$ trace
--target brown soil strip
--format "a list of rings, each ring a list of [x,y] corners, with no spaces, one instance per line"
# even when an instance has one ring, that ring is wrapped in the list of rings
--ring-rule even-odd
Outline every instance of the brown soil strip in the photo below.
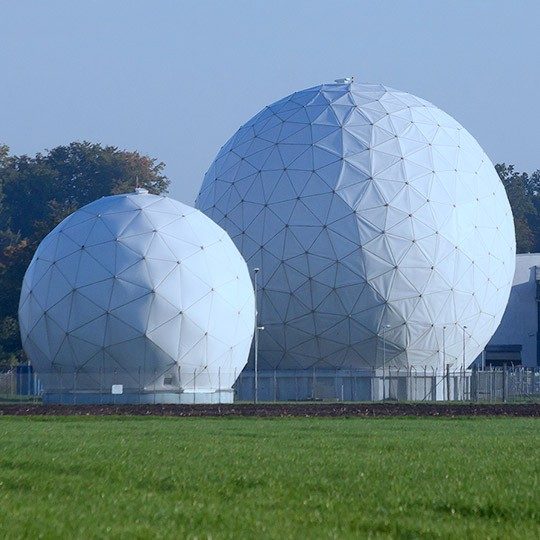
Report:
[[[396,403],[344,403],[307,403],[251,404],[203,405],[60,405],[20,404],[0,405],[0,415],[28,416],[47,415],[65,416],[69,415],[80,416],[157,416],[180,417],[217,417],[226,416],[249,417],[402,417],[406,416],[451,417],[480,416],[540,417],[540,403],[516,404],[470,404]]]

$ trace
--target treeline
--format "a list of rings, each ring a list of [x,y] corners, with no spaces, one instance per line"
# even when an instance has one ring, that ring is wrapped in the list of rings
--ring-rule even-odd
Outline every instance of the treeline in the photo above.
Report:
[[[517,253],[540,252],[540,169],[531,174],[516,171],[513,165],[501,164],[494,165],[505,187],[512,209],[516,231]]]
[[[165,192],[170,184],[163,172],[164,164],[150,157],[108,146],[86,142],[75,143],[32,156],[11,156],[8,147],[0,144],[0,369],[16,364],[24,360],[20,339],[17,317],[19,297],[23,276],[36,248],[45,235],[70,213],[96,199],[108,195],[130,191],[137,185],[157,194]],[[514,215],[518,253],[540,250],[540,170],[530,174],[515,171],[514,165],[496,164],[497,171],[506,189]]]
[[[60,146],[35,157],[10,155],[8,146],[0,145],[0,370],[24,360],[19,333],[17,316],[20,290],[25,271],[39,243],[58,223],[75,210],[103,196],[130,191],[137,185],[157,194],[167,191],[169,181],[163,173],[164,164],[137,152],[124,151],[112,146],[104,146],[87,142],[75,142],[67,146]]]

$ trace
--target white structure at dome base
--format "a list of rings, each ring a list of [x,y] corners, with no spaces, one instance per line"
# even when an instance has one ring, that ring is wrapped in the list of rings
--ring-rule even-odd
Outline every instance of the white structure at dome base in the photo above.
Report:
[[[113,394],[110,388],[102,392],[74,391],[65,392],[61,391],[54,392],[49,389],[43,395],[43,403],[50,404],[82,405],[87,404],[169,404],[225,404],[234,402],[234,389],[228,389],[216,390],[212,392],[192,392],[181,390],[175,392],[132,389],[128,392],[120,394]]]

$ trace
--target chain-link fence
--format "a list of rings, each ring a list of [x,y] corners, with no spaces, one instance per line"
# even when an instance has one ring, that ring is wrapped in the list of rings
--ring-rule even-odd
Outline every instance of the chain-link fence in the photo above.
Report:
[[[482,401],[495,402],[540,400],[540,368],[509,368],[478,370],[424,369],[397,369],[345,370],[259,371],[257,378],[257,400],[262,401],[378,401],[382,400],[397,401]],[[236,399],[240,401],[251,401],[255,399],[255,372],[243,371],[236,382]]]
[[[540,401],[540,368],[511,367],[482,370],[421,369],[307,370],[262,370],[256,373],[246,370],[239,374],[220,371],[190,372],[169,369],[163,370],[125,372],[120,370],[91,372],[58,369],[50,373],[38,375],[26,364],[0,374],[0,402],[45,402],[71,404],[174,403],[225,403],[254,401],[256,396],[259,402],[308,401],[340,401],[344,402],[375,401],[470,401],[497,402]],[[235,385],[230,389],[230,383],[235,380]]]
[[[32,369],[25,365],[5,372],[0,372],[0,403],[35,402],[40,401],[43,390],[39,379]]]
[[[142,364],[131,369],[122,369],[118,368],[93,370],[86,368],[76,370],[58,367],[48,372],[35,373],[30,365],[19,366],[5,373],[0,373],[0,402],[42,401],[48,403],[72,405],[83,404],[103,404],[212,403],[233,403],[235,396],[234,383],[239,373],[218,369],[190,370],[168,365],[155,368]]]

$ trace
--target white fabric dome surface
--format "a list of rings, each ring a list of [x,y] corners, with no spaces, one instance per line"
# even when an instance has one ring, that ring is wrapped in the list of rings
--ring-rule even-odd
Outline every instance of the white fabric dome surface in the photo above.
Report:
[[[269,106],[252,118],[223,146],[206,175],[195,205],[228,231],[250,267],[260,267],[260,323],[266,327],[260,338],[260,363],[267,368],[356,368],[381,366],[438,368],[444,364],[462,365],[464,347],[467,365],[479,354],[499,324],[508,299],[515,266],[515,240],[512,214],[504,189],[493,166],[475,139],[454,119],[424,99],[380,85],[344,81],[301,90]]]
[[[60,392],[62,387],[72,386],[75,372],[77,390],[96,390],[111,384],[123,384],[126,389],[171,391],[212,392],[230,388],[247,361],[254,328],[254,294],[246,263],[225,231],[202,213],[170,198],[148,194],[145,189],[136,193],[102,198],[80,209],[61,222],[40,244],[24,278],[19,309],[19,316],[23,346],[45,387],[45,392]]]

